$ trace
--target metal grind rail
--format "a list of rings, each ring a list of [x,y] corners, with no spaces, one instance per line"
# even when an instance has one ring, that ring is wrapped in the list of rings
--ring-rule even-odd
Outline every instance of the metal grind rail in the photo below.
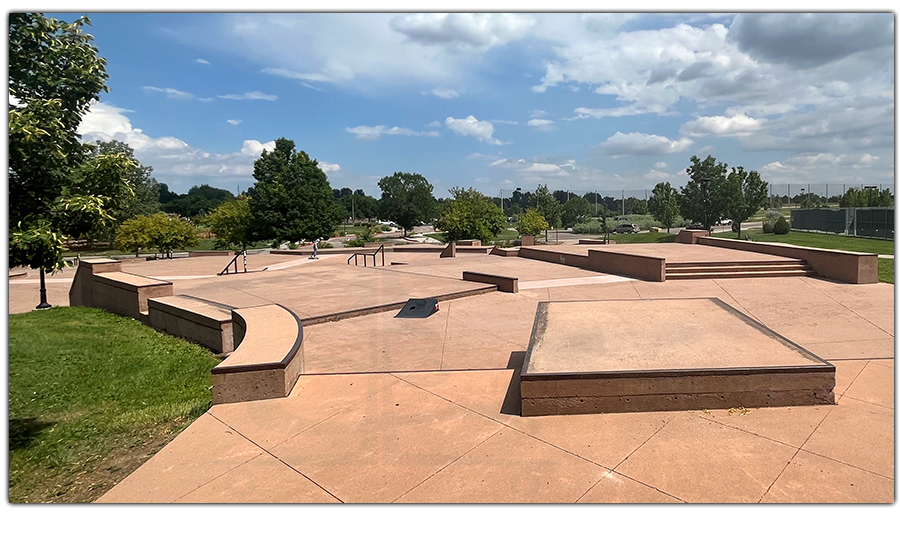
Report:
[[[367,260],[368,256],[373,256],[373,267],[377,267],[377,257],[378,253],[381,253],[382,266],[385,266],[384,251],[384,244],[380,245],[373,253],[357,252],[351,255],[347,260],[347,264],[349,265],[351,260],[353,260],[355,266],[358,266],[358,259],[361,255],[364,262],[364,267],[367,267]]]
[[[242,250],[241,252],[237,253],[223,270],[217,274],[219,276],[231,274],[246,273],[259,272],[268,270],[268,265],[260,270],[247,270],[247,250]],[[242,257],[243,261],[242,271],[238,265],[238,259]],[[232,266],[235,268],[231,271]]]

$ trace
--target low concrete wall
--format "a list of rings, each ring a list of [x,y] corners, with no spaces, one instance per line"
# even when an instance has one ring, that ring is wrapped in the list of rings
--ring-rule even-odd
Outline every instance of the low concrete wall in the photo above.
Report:
[[[497,246],[494,246],[489,253],[491,255],[495,255],[507,257],[511,257],[518,256],[518,249],[510,248],[501,248]]]
[[[232,311],[236,350],[224,361],[212,369],[212,392],[213,404],[229,403],[283,397],[287,396],[304,370],[303,353],[303,325],[293,312],[279,305],[266,305]]]
[[[187,296],[173,296],[161,298],[152,298],[148,300],[148,317],[150,326],[159,331],[197,343],[206,347],[217,354],[233,352],[234,348],[231,308]]]
[[[226,250],[208,250],[204,251],[188,251],[188,257],[205,257],[210,256],[233,257],[237,252]]]
[[[878,258],[876,254],[851,252],[838,250],[829,250],[791,245],[708,237],[702,237],[697,240],[699,244],[761,253],[805,260],[811,268],[824,278],[856,284],[878,283]]]
[[[506,276],[466,271],[462,271],[462,280],[497,285],[499,291],[510,293],[518,293],[518,278]]]
[[[481,246],[482,244],[480,239],[468,239],[466,240],[458,240],[457,243],[458,246]]]
[[[577,244],[589,244],[587,245],[595,244],[599,245],[612,244],[616,244],[616,240],[611,240],[607,241],[602,239],[579,239]]]
[[[456,256],[456,242],[450,242],[444,249],[440,254],[440,258],[452,258]]]
[[[93,306],[117,314],[134,318],[146,323],[148,322],[148,299],[153,298],[173,296],[173,286],[171,282],[154,279],[137,275],[118,272],[97,274],[93,275],[92,298]]]
[[[532,235],[522,235],[521,238],[521,246],[533,246],[534,244],[534,238],[536,238]]]
[[[652,281],[665,281],[665,258],[630,254],[618,252],[590,249],[588,253],[588,269],[601,272]]]
[[[674,241],[677,243],[696,244],[698,239],[701,237],[709,237],[711,233],[707,230],[697,229],[684,229],[679,232]]]
[[[69,291],[69,300],[70,306],[94,307],[93,298],[93,280],[94,274],[117,272],[121,272],[121,263],[117,260],[106,258],[93,258],[89,259],[81,259],[78,264],[72,285]]]
[[[518,257],[527,258],[582,268],[589,269],[588,262],[588,256],[579,254],[527,247],[524,246],[519,249]]]

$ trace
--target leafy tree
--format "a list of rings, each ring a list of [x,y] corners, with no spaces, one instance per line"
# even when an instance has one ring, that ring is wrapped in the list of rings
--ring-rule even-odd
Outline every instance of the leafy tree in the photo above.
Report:
[[[560,203],[554,196],[550,194],[549,190],[546,185],[538,185],[534,193],[533,200],[533,206],[544,218],[551,228],[558,228],[561,224],[561,219],[562,209]]]
[[[164,183],[159,183],[159,198],[158,200],[161,205],[164,205],[169,202],[179,197],[179,194],[170,191],[168,185]]]
[[[757,171],[746,171],[740,166],[731,170],[723,187],[724,201],[724,215],[733,220],[732,226],[737,229],[739,239],[741,235],[740,225],[755,214],[758,210],[766,205],[767,199],[768,183],[762,181]]]
[[[90,145],[82,144],[76,130],[85,112],[106,88],[105,61],[91,44],[93,38],[80,29],[90,21],[84,16],[71,24],[36,13],[10,13],[9,18],[9,161],[9,266],[29,266],[36,269],[55,270],[62,267],[63,242],[67,236],[76,236],[113,219],[106,209],[111,198],[106,193],[129,187],[127,177],[134,163],[110,154],[87,163]]]
[[[255,223],[255,236],[265,239],[274,239],[275,243],[303,241],[331,237],[341,218],[340,210],[335,202],[332,190],[326,175],[318,166],[318,162],[303,151],[297,152],[294,141],[279,137],[272,152],[264,150],[254,164],[254,193],[249,200],[249,207]]]
[[[151,243],[150,230],[152,226],[152,221],[151,216],[143,215],[138,215],[129,219],[121,224],[116,231],[114,243],[118,249],[125,251],[133,251],[137,257],[140,251],[151,248]]]
[[[517,227],[517,229],[520,235],[530,235],[535,236],[549,229],[549,224],[542,214],[535,209],[529,208],[520,218]]]
[[[577,224],[586,222],[591,217],[593,210],[592,204],[586,199],[582,197],[572,197],[562,205],[561,221],[564,228],[570,228]]]
[[[500,208],[487,197],[473,188],[466,189],[455,187],[450,189],[452,197],[446,204],[436,225],[444,234],[448,241],[454,241],[464,239],[478,239],[486,242],[493,239],[506,225],[506,220]]]
[[[879,190],[875,189],[865,189],[849,188],[841,198],[839,204],[840,207],[886,207],[895,205],[893,197],[888,189]]]
[[[424,221],[430,221],[434,217],[437,210],[437,203],[433,195],[433,186],[421,174],[396,172],[391,176],[387,176],[381,179],[378,184],[382,191],[379,207],[379,213],[382,218],[396,222],[404,231],[404,236],[415,226]]]
[[[346,217],[351,217],[357,219],[369,219],[377,217],[378,209],[378,200],[370,196],[366,195],[362,189],[358,189],[353,191],[349,188],[343,188],[339,190],[333,189],[335,200],[343,207],[346,213]]]
[[[678,197],[678,203],[683,217],[702,224],[705,229],[711,229],[714,224],[721,219],[725,210],[725,204],[723,191],[728,173],[728,167],[726,163],[717,163],[715,157],[709,156],[701,162],[695,154],[691,159],[692,166],[685,170],[690,177],[690,181],[681,188],[681,193]]]
[[[634,214],[650,214],[649,209],[648,202],[644,200],[640,199],[633,199],[631,212]]]
[[[213,187],[207,184],[197,186],[193,186],[188,190],[187,194],[181,195],[177,195],[161,206],[162,210],[168,213],[174,213],[184,217],[194,217],[207,215],[224,202],[229,201],[234,199],[234,195],[228,190]]]
[[[148,232],[150,240],[149,246],[170,259],[173,251],[195,246],[199,243],[199,234],[197,229],[189,219],[158,213],[149,217],[149,227]]]
[[[677,191],[667,182],[660,182],[654,188],[648,204],[649,210],[653,217],[666,227],[668,233],[679,214],[679,207],[677,199],[678,195]]]
[[[248,197],[240,196],[234,200],[224,202],[211,212],[204,220],[209,227],[211,232],[215,234],[217,238],[214,247],[218,249],[237,248],[244,251],[252,242],[253,220]]]

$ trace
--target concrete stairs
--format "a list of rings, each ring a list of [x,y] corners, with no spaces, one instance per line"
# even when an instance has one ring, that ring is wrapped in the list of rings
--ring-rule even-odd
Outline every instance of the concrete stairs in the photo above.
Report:
[[[695,279],[743,278],[754,277],[769,277],[816,276],[816,272],[809,267],[806,261],[800,260],[775,260],[771,261],[740,261],[718,262],[666,262],[666,280]]]

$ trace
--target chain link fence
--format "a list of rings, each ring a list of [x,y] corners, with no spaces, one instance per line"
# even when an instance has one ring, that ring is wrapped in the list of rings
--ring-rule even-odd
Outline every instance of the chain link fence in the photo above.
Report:
[[[860,237],[894,239],[894,207],[873,207],[871,208],[840,208],[836,209],[828,208],[791,209],[791,229],[836,234]]]

